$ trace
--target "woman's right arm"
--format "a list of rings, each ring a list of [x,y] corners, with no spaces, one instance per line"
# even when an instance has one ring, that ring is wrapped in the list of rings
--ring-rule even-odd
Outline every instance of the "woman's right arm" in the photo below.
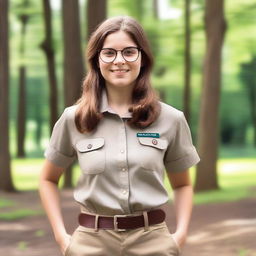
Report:
[[[40,176],[39,183],[39,191],[42,203],[49,220],[56,240],[60,247],[62,253],[64,253],[70,241],[70,235],[67,234],[66,229],[64,225],[63,217],[61,211],[60,202],[60,198],[59,194],[58,185],[59,180],[65,169],[57,166],[47,160],[45,160]]]

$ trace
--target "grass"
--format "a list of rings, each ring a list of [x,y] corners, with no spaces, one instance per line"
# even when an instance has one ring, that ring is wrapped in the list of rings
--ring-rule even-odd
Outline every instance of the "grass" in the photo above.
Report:
[[[35,216],[43,214],[41,211],[37,211],[29,209],[19,209],[17,210],[13,210],[6,212],[0,212],[0,220],[9,221],[20,219],[31,216]]]
[[[241,146],[222,146],[220,149],[220,158],[223,159],[239,159],[243,158],[247,159],[250,158],[255,159],[256,153],[256,149],[253,145],[249,145],[245,147]]]
[[[28,246],[28,242],[24,241],[20,241],[18,244],[18,249],[22,251],[26,250]]]
[[[256,197],[256,159],[248,158],[250,159],[222,159],[218,161],[218,168],[219,172],[218,177],[220,189],[218,190],[199,193],[195,195],[195,204],[210,203],[225,202],[230,201],[234,201],[253,196]]]
[[[248,255],[249,256],[250,251],[246,249],[240,249],[238,252],[238,256],[247,256]]]
[[[15,205],[15,202],[11,201],[12,200],[7,200],[3,198],[0,198],[0,208],[10,207],[11,206]]]
[[[12,162],[12,168],[13,174],[12,172],[15,187],[19,190],[37,190],[38,188],[38,178],[43,161],[43,159],[35,159],[31,158],[33,159],[14,159]]]

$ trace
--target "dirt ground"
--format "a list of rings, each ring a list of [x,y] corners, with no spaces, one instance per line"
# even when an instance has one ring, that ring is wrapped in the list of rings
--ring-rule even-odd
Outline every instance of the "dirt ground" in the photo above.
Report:
[[[250,198],[235,202],[204,205],[197,205],[194,208],[190,230],[186,245],[182,249],[182,256],[214,256],[218,255],[227,256],[256,256],[256,198]],[[0,220],[0,256],[62,256],[53,239],[52,233],[46,217],[42,214],[13,221],[6,221]],[[6,208],[0,208],[1,211],[8,211],[21,208],[24,209],[42,210],[37,192],[24,192],[15,194],[0,193],[0,197],[17,202],[17,205]],[[62,192],[62,197],[64,217],[67,224],[67,228],[69,232],[73,231],[77,224],[77,216],[79,208],[75,206],[70,189]],[[168,204],[163,208],[171,213],[167,219],[168,227],[173,231],[174,217],[172,206]],[[106,256],[109,256],[106,251]]]

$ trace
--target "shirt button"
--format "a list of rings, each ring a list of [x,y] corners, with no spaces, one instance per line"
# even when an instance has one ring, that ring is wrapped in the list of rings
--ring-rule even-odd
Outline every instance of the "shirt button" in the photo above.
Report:
[[[122,171],[125,172],[126,170],[126,168],[122,168]]]
[[[123,195],[127,194],[127,190],[124,189],[122,192],[122,194],[125,194]]]
[[[158,143],[159,142],[155,139],[153,139],[152,142],[153,145],[157,145]]]
[[[92,148],[92,144],[88,144],[87,147],[87,149],[91,149]]]
[[[126,152],[122,149],[122,150],[119,151],[122,153]]]

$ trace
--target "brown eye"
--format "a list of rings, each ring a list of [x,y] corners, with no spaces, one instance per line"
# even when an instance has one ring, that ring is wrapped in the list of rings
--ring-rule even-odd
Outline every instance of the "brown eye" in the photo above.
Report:
[[[106,49],[108,50],[102,50],[101,53],[103,55],[109,57],[115,56],[115,51],[114,51],[110,49]]]
[[[123,55],[126,56],[130,56],[137,55],[138,51],[138,49],[136,48],[127,48],[123,50]]]

